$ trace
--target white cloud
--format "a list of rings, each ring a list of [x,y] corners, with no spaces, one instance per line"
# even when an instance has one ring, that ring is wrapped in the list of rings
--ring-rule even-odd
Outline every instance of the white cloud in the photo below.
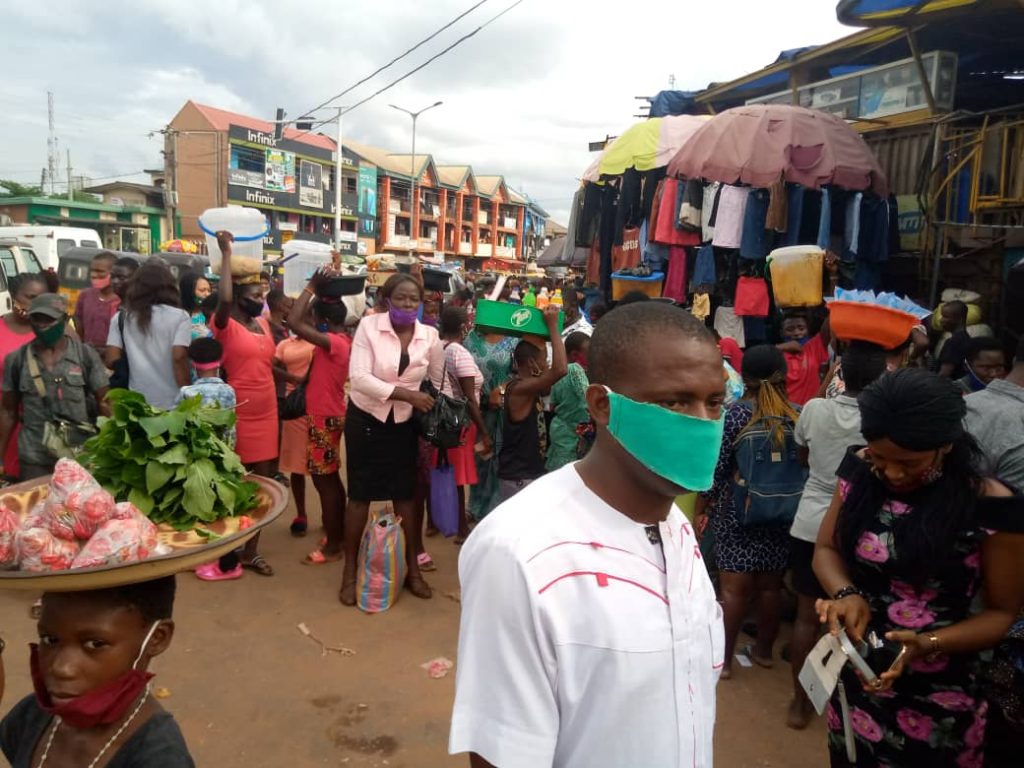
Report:
[[[358,3],[329,0],[112,0],[102,4],[64,2],[17,6],[9,23],[25,32],[10,42],[9,56],[24,55],[35,63],[16,79],[0,83],[0,98],[9,111],[0,150],[0,175],[30,181],[46,159],[45,90],[56,92],[58,131],[76,166],[97,177],[159,164],[161,143],[146,134],[165,125],[188,99],[269,118],[280,105],[293,117],[346,87],[470,6],[472,0],[393,0],[387,3]],[[691,90],[728,80],[769,64],[783,49],[825,42],[852,31],[835,22],[834,3],[818,0],[679,2],[660,0],[525,0],[521,5],[435,63],[346,117],[345,132],[353,139],[406,152],[410,142],[410,119],[386,107],[389,102],[415,109],[443,98],[444,106],[422,117],[418,129],[418,150],[433,153],[440,163],[471,163],[479,173],[501,173],[564,221],[576,180],[591,160],[587,143],[620,132],[634,121],[638,95],[653,95],[674,74],[677,88]],[[456,26],[344,100],[350,104],[397,77],[509,5],[512,0],[490,0]]]

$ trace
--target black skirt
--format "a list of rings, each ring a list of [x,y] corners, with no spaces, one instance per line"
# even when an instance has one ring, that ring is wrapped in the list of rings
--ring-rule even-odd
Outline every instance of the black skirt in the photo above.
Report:
[[[386,422],[382,422],[353,404],[350,399],[347,409],[344,431],[346,449],[348,494],[351,499],[359,501],[378,501],[383,500],[402,501],[414,498],[416,477],[417,437],[412,419],[396,424],[392,410]]]

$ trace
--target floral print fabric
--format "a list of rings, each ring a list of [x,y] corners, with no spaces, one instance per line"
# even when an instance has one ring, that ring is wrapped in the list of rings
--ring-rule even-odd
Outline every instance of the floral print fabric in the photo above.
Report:
[[[977,655],[941,655],[916,659],[888,692],[877,694],[865,692],[849,665],[842,671],[852,727],[856,737],[857,766],[885,767],[947,766],[959,768],[980,768],[983,764],[983,741],[988,704],[976,696]],[[867,594],[871,612],[871,626],[878,634],[902,629],[925,633],[968,619],[981,585],[980,547],[985,533],[979,528],[962,532],[955,543],[953,555],[939,580],[933,578],[916,588],[896,575],[899,557],[892,530],[902,516],[928,513],[891,498],[883,504],[871,526],[861,534],[856,550],[856,563],[848,564],[853,582]],[[837,692],[826,711],[832,766],[848,766]],[[838,471],[840,496],[845,500],[851,487],[849,479],[861,459],[851,452]]]

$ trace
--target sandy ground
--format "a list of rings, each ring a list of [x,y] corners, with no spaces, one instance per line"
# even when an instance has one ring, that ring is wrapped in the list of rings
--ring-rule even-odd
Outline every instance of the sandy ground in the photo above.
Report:
[[[468,765],[465,757],[448,757],[446,746],[455,675],[431,680],[420,665],[439,656],[456,659],[459,604],[451,597],[457,593],[456,546],[442,539],[428,539],[428,546],[440,570],[427,576],[435,591],[434,599],[425,602],[405,593],[392,610],[380,615],[367,615],[336,602],[341,566],[307,567],[299,563],[316,538],[294,539],[288,534],[289,511],[264,533],[261,549],[278,573],[269,579],[249,573],[235,582],[203,584],[189,574],[180,574],[176,611],[177,633],[171,650],[154,664],[155,683],[171,693],[162,703],[177,716],[198,766],[386,766],[411,768]],[[802,733],[785,728],[784,717],[790,682],[788,666],[779,662],[773,670],[735,668],[734,678],[719,685],[715,765],[725,768],[819,768],[827,763],[824,726],[820,720]],[[2,712],[31,690],[26,644],[36,636],[28,611],[33,595],[0,591],[0,628],[6,641],[7,689]],[[300,621],[327,644],[348,647],[355,655],[323,654],[319,645],[296,629]]]

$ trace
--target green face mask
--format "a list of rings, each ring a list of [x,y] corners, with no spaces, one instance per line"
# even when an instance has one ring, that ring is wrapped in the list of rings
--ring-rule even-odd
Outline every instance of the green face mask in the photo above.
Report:
[[[54,347],[65,334],[66,324],[66,320],[62,320],[44,329],[33,328],[36,337],[47,347]]]
[[[638,402],[613,392],[605,386],[611,404],[608,431],[624,449],[646,468],[657,475],[688,491],[704,491],[711,488],[720,451],[724,428],[724,414],[717,420],[702,419],[675,412],[654,404]]]

